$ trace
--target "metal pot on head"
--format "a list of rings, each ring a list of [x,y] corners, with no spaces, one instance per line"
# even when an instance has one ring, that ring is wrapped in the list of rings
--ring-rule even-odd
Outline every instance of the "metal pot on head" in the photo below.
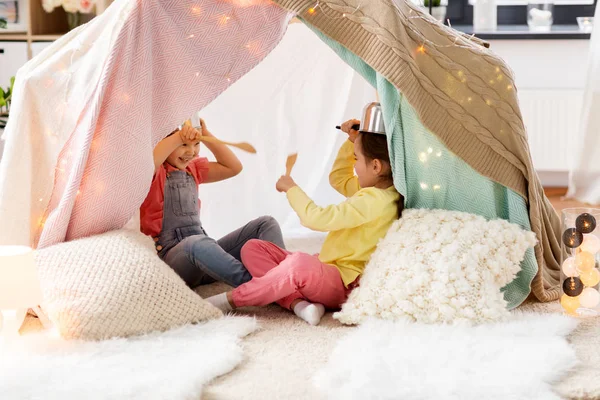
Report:
[[[381,106],[379,102],[373,102],[366,105],[363,111],[363,115],[359,131],[362,133],[386,134]]]

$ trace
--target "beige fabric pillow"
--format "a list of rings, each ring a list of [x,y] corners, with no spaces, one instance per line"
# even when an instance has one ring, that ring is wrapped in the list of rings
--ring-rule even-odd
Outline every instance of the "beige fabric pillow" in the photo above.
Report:
[[[520,270],[527,249],[534,246],[536,242],[534,233],[525,231],[518,226],[503,220],[488,221],[482,217],[456,211],[414,209],[404,211],[402,218],[394,223],[373,254],[360,281],[360,286],[354,290],[340,312],[333,315],[344,324],[358,324],[371,317],[389,320],[406,320],[427,323],[479,323],[500,320],[508,316],[507,304],[500,289],[512,281]]]
[[[69,339],[79,339],[98,340],[113,337],[122,337],[156,331],[164,331],[176,326],[221,317],[222,313],[191,290],[185,284],[171,268],[158,258],[151,239],[138,232],[127,230],[120,230],[84,239],[60,244],[36,251],[36,259],[45,303],[43,307],[51,320],[59,329],[62,336]]]

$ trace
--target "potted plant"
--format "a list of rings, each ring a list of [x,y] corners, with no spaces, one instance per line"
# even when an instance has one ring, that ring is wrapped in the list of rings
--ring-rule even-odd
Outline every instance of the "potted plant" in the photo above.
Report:
[[[424,6],[422,7],[426,13],[429,13],[430,2],[431,2],[432,10],[431,15],[439,21],[444,22],[446,17],[446,6],[441,6],[441,0],[424,0]]]
[[[14,85],[15,77],[10,78],[10,87],[4,89],[0,87],[0,129],[4,129],[8,120],[11,101],[12,94]]]

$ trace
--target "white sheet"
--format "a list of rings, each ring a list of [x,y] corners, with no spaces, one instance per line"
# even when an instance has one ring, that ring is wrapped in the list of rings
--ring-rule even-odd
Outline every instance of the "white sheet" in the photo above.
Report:
[[[578,143],[574,164],[571,169],[568,196],[587,203],[600,204],[600,83],[600,7],[596,7],[594,27],[590,44],[590,54],[588,64],[588,75],[583,107],[581,128],[577,139]]]
[[[200,112],[208,127],[218,137],[231,141],[249,141],[259,150],[257,155],[236,152],[244,165],[244,170],[239,176],[224,182],[200,186],[200,197],[202,201],[202,220],[210,236],[219,237],[260,215],[271,214],[282,224],[285,237],[304,236],[309,231],[301,226],[297,217],[292,211],[284,195],[275,191],[275,184],[280,175],[285,174],[285,161],[288,154],[298,151],[298,159],[291,176],[321,206],[343,201],[342,197],[330,187],[328,180],[329,171],[341,144],[347,136],[334,127],[351,118],[360,119],[364,105],[377,99],[375,89],[337,56],[334,52],[303,24],[292,24],[278,47],[257,67],[232,86],[212,103]]]

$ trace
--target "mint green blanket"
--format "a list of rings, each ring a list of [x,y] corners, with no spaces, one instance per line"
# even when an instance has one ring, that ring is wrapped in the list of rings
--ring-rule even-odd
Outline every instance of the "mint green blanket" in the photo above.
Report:
[[[354,54],[332,39],[314,29],[312,30],[347,63],[377,89],[383,109],[393,171],[395,188],[406,198],[406,208],[421,208],[455,210],[477,214],[489,219],[502,218],[518,225],[527,230],[531,230],[528,211],[525,200],[515,192],[479,174],[461,159],[449,151],[443,143],[423,125],[411,106],[393,85]],[[518,306],[528,297],[531,290],[531,283],[537,272],[537,264],[533,249],[527,251],[520,271],[515,280],[502,289],[510,310]]]

